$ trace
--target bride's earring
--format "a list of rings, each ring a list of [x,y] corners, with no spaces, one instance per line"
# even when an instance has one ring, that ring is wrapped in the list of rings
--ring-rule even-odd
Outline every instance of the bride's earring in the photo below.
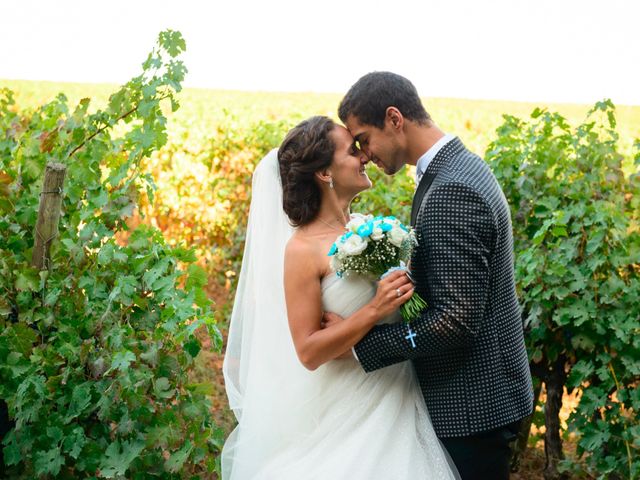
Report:
[[[332,177],[330,177],[329,186],[332,190],[334,187],[334,185]]]

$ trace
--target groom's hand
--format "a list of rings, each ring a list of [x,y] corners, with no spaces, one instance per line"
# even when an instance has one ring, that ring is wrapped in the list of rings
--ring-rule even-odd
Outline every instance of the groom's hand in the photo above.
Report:
[[[330,312],[324,312],[323,316],[321,320],[321,329],[327,328],[342,322],[344,318],[337,314]]]
[[[344,359],[353,359],[355,358],[351,348],[337,357],[336,356],[335,360]]]
[[[323,329],[331,327],[336,325],[344,320],[344,318],[337,314],[330,312],[324,312],[321,321],[321,328]],[[354,356],[351,348],[338,356],[334,358],[334,360],[341,359],[353,359]]]

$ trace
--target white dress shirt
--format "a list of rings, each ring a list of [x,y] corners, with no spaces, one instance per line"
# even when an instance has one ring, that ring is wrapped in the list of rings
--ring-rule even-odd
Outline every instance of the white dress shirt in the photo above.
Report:
[[[418,160],[416,164],[416,185],[418,185],[421,179],[429,164],[430,164],[442,147],[455,138],[455,136],[450,134],[446,134],[441,138],[424,153]]]

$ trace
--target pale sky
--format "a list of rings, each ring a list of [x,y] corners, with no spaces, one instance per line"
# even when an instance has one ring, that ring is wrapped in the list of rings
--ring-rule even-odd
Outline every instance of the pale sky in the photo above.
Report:
[[[424,97],[481,98],[532,101],[592,103],[608,96],[617,104],[640,105],[640,0],[385,0],[213,0],[205,1],[127,0],[0,0],[0,79],[20,79],[122,83],[140,72],[140,67],[160,31],[168,27],[182,32],[188,45],[184,60],[189,70],[185,86],[248,90],[344,92],[362,75],[372,70],[390,70],[410,78]]]

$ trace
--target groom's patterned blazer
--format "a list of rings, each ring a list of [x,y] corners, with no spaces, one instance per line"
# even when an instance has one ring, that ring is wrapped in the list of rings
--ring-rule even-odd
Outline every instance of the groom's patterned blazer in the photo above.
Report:
[[[419,242],[412,259],[412,273],[416,283],[416,291],[429,303],[421,316],[412,321],[410,327],[402,323],[375,326],[355,347],[356,354],[365,371],[373,371],[407,359],[412,361],[436,432],[439,437],[467,436],[500,427],[527,416],[533,409],[532,383],[524,341],[521,313],[515,289],[512,227],[508,203],[492,172],[481,158],[467,150],[456,137],[444,146],[429,165],[419,184],[413,203],[412,218]]]

